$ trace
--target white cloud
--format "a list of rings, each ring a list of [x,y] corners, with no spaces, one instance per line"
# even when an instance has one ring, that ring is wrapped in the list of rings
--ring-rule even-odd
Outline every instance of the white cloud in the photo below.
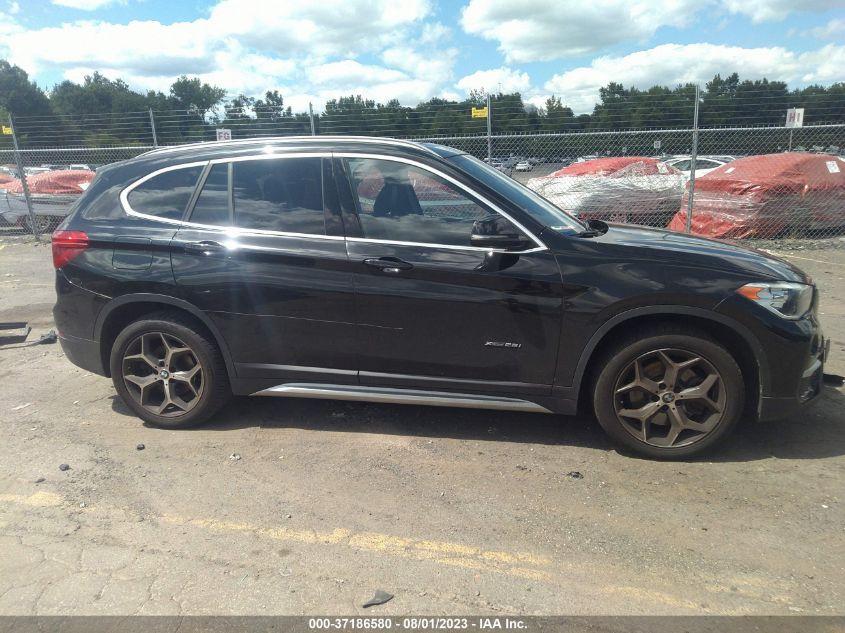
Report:
[[[86,11],[93,11],[104,7],[110,4],[113,4],[121,0],[52,0],[53,4]]]
[[[467,93],[473,90],[481,90],[487,92],[502,92],[507,93],[528,91],[531,85],[530,76],[525,72],[519,72],[507,67],[495,69],[477,71],[460,79],[457,83],[458,87]]]
[[[540,4],[529,0],[471,0],[462,12],[461,23],[465,31],[499,43],[499,48],[509,62],[541,61],[586,54],[624,41],[648,39],[662,26],[684,26],[701,5],[701,0],[605,0],[601,2],[587,2],[572,0],[557,0]]]
[[[530,0],[470,0],[461,15],[461,24],[465,32],[496,42],[508,62],[524,62],[543,61],[579,56],[602,50],[623,42],[645,42],[663,27],[686,27],[704,12],[711,18],[719,15],[742,14],[756,23],[783,19],[792,12],[818,12],[845,5],[844,0],[606,0],[587,2],[580,0],[557,0],[541,3]]]
[[[428,0],[368,0],[322,0],[318,2],[279,2],[275,0],[221,0],[212,8],[209,19],[214,33],[237,38],[244,45],[284,55],[307,53],[312,56],[350,56],[366,51],[377,50],[383,46],[401,39],[404,28],[422,20],[431,10]]]
[[[791,86],[814,83],[828,83],[845,80],[845,47],[831,44],[814,51],[798,53],[779,47],[745,48],[701,43],[685,45],[666,44],[620,57],[598,57],[589,66],[576,68],[554,76],[544,84],[545,91],[559,96],[577,112],[589,112],[598,98],[599,89],[612,81],[622,83],[627,87],[646,88],[656,84],[672,86],[688,82],[705,83],[718,73],[724,75],[738,70],[746,77],[769,77],[788,82]]]
[[[438,48],[434,50],[419,51],[410,46],[398,46],[384,50],[381,55],[383,61],[388,65],[402,70],[417,78],[423,77],[440,80],[444,82],[450,81],[452,77],[452,70],[459,51],[455,48]]]
[[[419,38],[420,43],[425,44],[431,44],[439,42],[446,39],[451,36],[451,29],[438,22],[425,23]]]
[[[9,38],[10,60],[31,72],[37,72],[47,66],[71,68],[85,66],[131,70],[142,75],[198,73],[209,71],[213,60],[214,43],[206,36],[209,26],[206,20],[165,25],[155,21],[133,21],[123,25],[92,21],[81,21],[59,26],[19,32]]]
[[[18,4],[14,2],[9,4],[7,12],[0,10],[0,57],[8,57],[10,52],[8,43],[11,36],[22,31],[23,27],[17,22],[14,16],[19,10]]]
[[[12,0],[12,1],[8,3],[8,14],[13,15],[20,13],[20,4],[16,0]]]
[[[732,13],[746,15],[755,23],[784,20],[792,12],[812,11],[819,12],[834,8],[845,6],[842,0],[722,0],[724,6]]]
[[[309,72],[309,77],[314,84],[321,85],[329,84],[333,86],[347,86],[362,85],[367,86],[385,83],[401,81],[408,79],[406,75],[400,71],[374,65],[365,65],[353,60],[344,60],[310,67]]]
[[[187,22],[164,24],[157,21],[132,21],[127,24],[117,24],[98,21],[82,21],[17,33],[7,41],[13,62],[34,73],[46,65],[70,68],[82,66],[131,69],[140,75],[175,74],[197,74],[208,71],[215,52],[231,48],[234,42],[243,49],[254,49],[271,58],[324,58],[330,56],[352,56],[381,47],[402,37],[405,29],[418,23],[430,10],[428,0],[408,0],[398,4],[392,0],[325,0],[319,3],[297,2],[275,2],[271,0],[221,0],[211,9],[209,17]]]
[[[845,39],[845,18],[834,18],[823,26],[810,29],[804,32],[804,34],[818,39],[841,40]]]
[[[389,86],[394,86],[400,99],[416,102],[439,92],[451,81],[456,49],[442,46],[451,31],[440,23],[424,21],[431,11],[430,0],[324,0],[320,2],[277,2],[273,0],[218,0],[203,19],[167,24],[152,20],[137,20],[122,24],[93,20],[76,21],[52,27],[25,30],[8,17],[0,23],[0,54],[7,54],[11,62],[34,74],[48,69],[61,71],[67,79],[79,80],[95,70],[111,78],[120,77],[136,88],[166,90],[178,75],[187,74],[227,88],[230,93],[262,94],[267,89],[324,99],[326,91],[333,90],[332,96],[360,92],[369,96],[389,95]],[[365,53],[383,57],[385,66],[363,64],[354,58]],[[103,0],[56,0],[61,2],[92,3]]]

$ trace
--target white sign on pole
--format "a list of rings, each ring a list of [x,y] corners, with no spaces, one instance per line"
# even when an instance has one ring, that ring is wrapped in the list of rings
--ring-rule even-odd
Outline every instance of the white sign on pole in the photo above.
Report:
[[[803,125],[804,112],[804,108],[791,108],[787,110],[786,122],[785,126],[789,128],[802,127]]]
[[[231,129],[221,128],[216,128],[216,137],[217,141],[228,141],[232,140],[232,136]]]

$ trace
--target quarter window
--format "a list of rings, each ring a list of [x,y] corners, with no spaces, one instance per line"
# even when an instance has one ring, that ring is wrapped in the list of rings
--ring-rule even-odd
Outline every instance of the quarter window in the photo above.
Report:
[[[228,174],[229,168],[228,164],[222,163],[213,165],[206,179],[192,211],[190,221],[195,223],[213,225],[230,225]]]
[[[430,172],[408,164],[387,160],[355,158],[347,160],[353,189],[357,202],[362,231],[365,238],[460,246],[469,246],[473,225],[476,220],[490,216],[492,212],[484,208],[455,188],[452,184]]]
[[[325,235],[325,226],[322,193],[321,158],[275,158],[269,159],[233,162],[233,204],[235,225],[242,228]]]
[[[199,176],[202,170],[202,166],[194,166],[166,171],[140,184],[129,192],[127,199],[129,205],[134,212],[170,219],[181,219],[193,193]]]

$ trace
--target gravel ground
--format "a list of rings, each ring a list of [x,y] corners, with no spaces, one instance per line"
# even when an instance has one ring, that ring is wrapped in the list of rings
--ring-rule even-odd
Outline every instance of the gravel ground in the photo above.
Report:
[[[592,421],[566,417],[306,400],[237,399],[208,426],[187,432],[145,428],[115,397],[111,382],[73,367],[54,345],[0,348],[0,614],[298,614],[331,613],[404,614],[845,614],[845,511],[845,391],[830,388],[807,413],[776,423],[742,426],[724,451],[706,461],[661,464],[616,453]],[[0,237],[0,321],[28,320],[34,328],[30,341],[50,328],[54,296],[49,248],[23,237]],[[822,320],[834,346],[828,371],[845,374],[845,249],[810,247],[782,252],[813,275],[823,290]],[[396,595],[392,602],[364,611],[360,607],[379,588]]]

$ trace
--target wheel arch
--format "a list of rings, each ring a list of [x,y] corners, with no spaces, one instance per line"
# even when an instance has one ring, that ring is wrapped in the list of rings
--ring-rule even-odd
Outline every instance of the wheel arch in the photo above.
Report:
[[[727,348],[734,357],[742,370],[746,392],[746,414],[757,415],[761,396],[769,382],[769,370],[764,351],[759,341],[748,328],[731,318],[711,311],[687,306],[647,306],[626,311],[615,316],[602,325],[592,336],[583,350],[576,368],[573,384],[580,406],[591,405],[592,395],[590,387],[596,367],[595,363],[604,350],[629,328],[646,326],[655,323],[675,322],[705,331]]]
[[[189,302],[169,296],[150,293],[137,293],[118,297],[109,302],[100,312],[94,325],[94,339],[100,342],[100,350],[101,358],[106,375],[110,375],[110,365],[109,360],[113,343],[121,330],[130,323],[148,314],[168,309],[188,314],[208,331],[218,346],[224,359],[229,377],[236,377],[235,366],[225,340],[217,327],[203,312]]]

